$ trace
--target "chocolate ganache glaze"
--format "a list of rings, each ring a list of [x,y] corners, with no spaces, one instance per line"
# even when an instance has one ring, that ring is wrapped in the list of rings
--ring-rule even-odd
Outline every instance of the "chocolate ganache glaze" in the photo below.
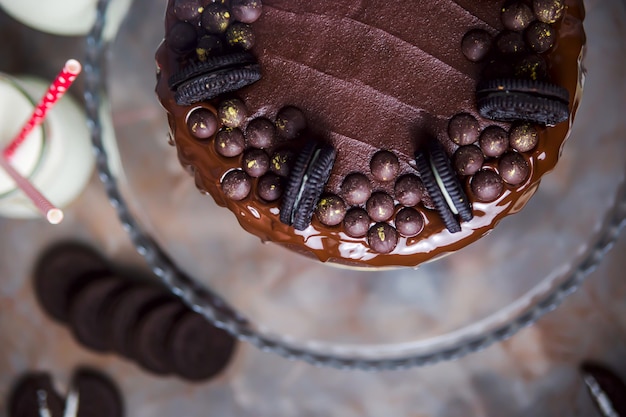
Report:
[[[168,115],[172,141],[182,165],[194,176],[197,188],[212,195],[218,205],[230,208],[245,231],[325,262],[364,267],[412,266],[458,250],[489,232],[502,218],[520,210],[536,190],[541,177],[554,167],[571,127],[582,92],[582,59],[585,36],[582,23],[584,16],[582,0],[509,1],[477,0],[412,0],[381,2],[374,0],[307,1],[303,0],[263,0],[262,13],[258,14],[260,0],[223,2],[169,0],[165,22],[166,35],[157,52],[157,94]],[[261,79],[240,89],[192,104],[178,105],[168,79],[215,49],[217,38],[203,35],[207,8],[231,7],[233,11],[242,4],[257,13],[244,25],[225,15],[232,28],[222,37],[235,48],[248,49],[259,63]],[[493,121],[481,116],[475,100],[480,80],[504,78],[548,81],[569,91],[569,119],[550,127],[535,123]],[[333,167],[310,225],[301,231],[280,221],[281,195],[290,168],[306,141],[312,138],[337,151]],[[425,188],[415,164],[415,155],[434,139],[447,154],[471,206],[472,220],[460,222],[460,232],[450,233]],[[186,15],[175,9],[194,2],[200,7]],[[198,124],[197,110],[206,112],[208,124]],[[186,40],[190,25],[199,34],[196,40]],[[256,13],[232,13],[244,21]]]

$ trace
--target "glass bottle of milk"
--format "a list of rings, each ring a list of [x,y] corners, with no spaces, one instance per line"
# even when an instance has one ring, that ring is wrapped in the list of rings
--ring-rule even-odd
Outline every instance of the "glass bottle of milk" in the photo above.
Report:
[[[66,93],[48,113],[43,123],[31,132],[10,159],[11,164],[23,176],[27,178],[57,207],[64,208],[74,200],[89,182],[94,166],[94,159],[88,130],[83,109]],[[13,77],[0,73],[0,149],[4,149],[19,132],[32,113],[39,100],[47,90],[49,83],[30,77]],[[18,218],[40,217],[39,212],[32,203],[16,186],[12,179],[0,167],[0,216]]]

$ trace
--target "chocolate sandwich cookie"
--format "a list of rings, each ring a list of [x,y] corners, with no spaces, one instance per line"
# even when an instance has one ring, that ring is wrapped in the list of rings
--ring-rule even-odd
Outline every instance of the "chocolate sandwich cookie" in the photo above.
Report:
[[[242,52],[212,57],[202,62],[192,63],[168,79],[168,84],[175,92],[174,97],[178,105],[190,105],[202,101],[210,100],[222,94],[235,91],[261,79],[260,67],[252,54]]]
[[[172,299],[172,296],[163,288],[155,285],[143,284],[137,284],[120,293],[111,303],[107,311],[106,315],[108,323],[106,325],[112,349],[129,358],[135,359],[135,352],[132,333],[137,323],[144,314],[155,306]]]
[[[549,126],[553,126],[564,121],[569,118],[569,93],[567,89],[547,82],[522,79],[498,79],[480,82],[477,87],[477,104],[479,112],[483,117],[494,120],[510,122],[515,121],[527,121]]]
[[[607,416],[626,416],[626,383],[613,371],[609,369],[604,365],[593,362],[586,362],[581,365],[581,369],[585,383],[595,403],[603,414]]]
[[[53,319],[66,323],[69,318],[69,298],[85,283],[110,273],[110,269],[103,257],[90,248],[78,243],[64,243],[53,247],[43,254],[38,261],[34,273],[34,286],[36,297],[43,308]]]
[[[283,198],[280,210],[280,221],[288,225],[292,225],[297,230],[305,230],[310,224],[314,211],[329,178],[336,156],[336,151],[332,148],[311,140],[306,143],[298,156],[291,171],[283,194]]]
[[[416,167],[427,190],[448,231],[452,233],[460,232],[461,228],[459,220],[464,221],[470,221],[473,217],[472,210],[465,192],[452,167],[450,160],[441,146],[435,140],[431,140],[423,151],[417,152],[415,156]]]
[[[176,373],[187,380],[196,381],[204,380],[213,377],[222,371],[228,365],[236,346],[236,340],[227,332],[212,325],[201,315],[192,311],[188,311],[177,320],[170,333],[168,344],[168,348],[173,358]]]
[[[50,417],[63,417],[64,402],[60,395],[56,392],[52,384],[50,375],[46,373],[31,373],[20,379],[10,394],[8,402],[8,417],[41,417],[40,410],[44,404],[50,413]]]
[[[158,305],[146,312],[136,325],[133,334],[134,351],[136,352],[136,359],[142,367],[157,374],[167,374],[173,371],[174,367],[173,362],[173,358],[170,352],[167,348],[167,340],[174,324],[187,309],[179,300],[172,300]]]
[[[125,289],[127,284],[123,280],[116,276],[112,276],[103,277],[84,286],[72,299],[70,306],[69,323],[73,334],[80,343],[89,348],[97,351],[104,352],[110,350],[111,346],[111,340],[108,336],[106,326],[107,323],[105,315],[107,308],[116,297]]]
[[[77,390],[78,396],[78,404],[77,417],[124,417],[124,404],[118,389],[110,379],[102,374],[96,371],[88,369],[80,369],[74,375],[72,381],[72,386]]]

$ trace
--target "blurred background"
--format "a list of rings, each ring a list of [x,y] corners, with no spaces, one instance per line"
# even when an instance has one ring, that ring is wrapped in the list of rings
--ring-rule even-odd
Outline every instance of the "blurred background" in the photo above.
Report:
[[[583,361],[591,360],[605,364],[617,374],[626,378],[626,238],[624,232],[613,249],[577,292],[567,298],[560,307],[503,342],[455,361],[404,371],[371,373],[318,368],[304,363],[289,361],[242,343],[225,372],[211,381],[193,384],[174,377],[155,376],[116,355],[92,353],[77,343],[67,328],[52,321],[41,310],[32,291],[33,267],[43,250],[60,241],[79,241],[95,248],[117,264],[149,275],[148,268],[135,250],[106,197],[104,188],[94,172],[86,189],[65,211],[65,220],[60,226],[50,226],[40,219],[23,220],[0,217],[0,415],[6,415],[6,398],[16,379],[26,372],[40,370],[52,373],[60,391],[65,389],[76,366],[87,365],[104,371],[118,383],[126,405],[126,415],[163,417],[193,415],[245,417],[315,416],[319,415],[447,417],[468,416],[600,416],[584,384],[579,367]],[[0,10],[0,71],[10,74],[29,74],[51,81],[69,57],[81,59],[85,52],[85,37],[52,35],[27,27]],[[163,146],[142,146],[132,134],[146,124],[163,133],[158,142],[165,145],[166,127],[165,114],[155,110],[156,98],[145,94],[155,81],[152,73],[123,75],[132,69],[132,56],[125,62],[117,62],[114,71],[120,79],[109,79],[115,98],[112,110],[112,120],[117,129],[120,155],[142,153],[142,161],[150,161],[152,153],[163,152]],[[125,50],[137,50],[137,58],[151,56],[158,40],[142,32],[131,32],[129,26],[136,22],[131,18],[123,22],[121,30],[135,34],[124,36]],[[124,105],[124,96],[142,99],[153,104],[130,112]],[[142,163],[124,165],[128,176],[139,178],[146,165]],[[79,79],[69,92],[77,101],[82,102],[83,81]],[[626,82],[626,57],[616,77]],[[130,9],[136,19],[143,10],[136,6]],[[614,24],[626,33],[623,20]],[[589,8],[596,7],[599,1],[589,1]],[[625,131],[616,132],[624,142]],[[154,180],[147,188],[155,187]]]

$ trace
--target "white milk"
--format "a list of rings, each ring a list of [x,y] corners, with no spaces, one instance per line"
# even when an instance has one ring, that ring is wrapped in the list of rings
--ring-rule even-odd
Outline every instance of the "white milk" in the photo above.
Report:
[[[40,31],[60,35],[84,35],[90,30],[95,21],[97,0],[0,0],[0,8],[17,20]],[[106,24],[103,35],[105,39],[111,39],[116,33],[120,23],[128,10],[131,0],[111,0],[107,12]]]
[[[73,101],[69,95],[65,95],[49,112],[43,124],[32,132],[18,149],[11,161],[16,170],[26,177],[55,205],[61,208],[66,207],[83,190],[90,178],[95,162],[92,152],[90,138],[83,110]],[[47,89],[49,84],[40,80],[28,77],[13,78],[0,74],[0,143],[3,149],[21,129],[32,113],[35,105]],[[40,217],[39,212],[22,192],[16,188],[12,179],[0,168],[0,216],[20,218]]]

